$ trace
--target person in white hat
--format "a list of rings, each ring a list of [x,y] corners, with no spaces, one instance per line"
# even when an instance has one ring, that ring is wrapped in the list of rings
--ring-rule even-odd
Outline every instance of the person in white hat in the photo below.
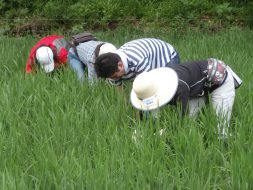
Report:
[[[86,42],[81,43],[75,47],[77,49],[71,48],[70,49],[68,55],[68,62],[77,75],[77,76],[79,80],[83,80],[84,79],[85,71],[86,66],[88,70],[88,78],[91,83],[97,76],[96,72],[94,68],[94,64],[96,57],[105,53],[112,52],[114,52],[117,48],[112,44],[111,43],[94,40],[91,40]]]
[[[66,65],[69,46],[68,42],[65,40],[63,36],[55,35],[51,35],[43,38],[38,41],[32,48],[30,52],[29,57],[26,64],[26,68],[25,69],[27,74],[34,73],[37,69],[38,68],[42,68],[43,72],[50,73],[56,69],[62,68],[62,66]]]
[[[242,82],[238,76],[234,73],[231,68],[223,63],[225,62],[211,58],[203,61],[195,61],[174,66],[170,68],[158,68],[141,74],[136,77],[133,83],[132,89],[130,97],[132,105],[138,110],[147,111],[155,110],[165,105],[169,104],[174,105],[181,104],[182,113],[183,117],[188,111],[190,117],[195,117],[205,103],[209,93],[212,105],[215,110],[217,115],[221,119],[218,125],[218,131],[220,135],[226,137],[228,134],[228,128],[235,96],[235,88],[240,86]]]

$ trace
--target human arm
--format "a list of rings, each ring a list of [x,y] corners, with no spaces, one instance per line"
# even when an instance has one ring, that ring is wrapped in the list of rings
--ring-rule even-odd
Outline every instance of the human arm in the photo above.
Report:
[[[112,79],[107,78],[109,79],[105,79],[109,82],[109,84],[117,88],[119,92],[123,93],[124,89],[123,85],[124,87],[122,80],[120,79],[116,80]]]
[[[26,64],[25,70],[26,74],[28,74],[32,73],[32,63],[31,65],[32,62],[30,58],[31,57],[29,57]]]
[[[146,58],[144,58],[138,62],[136,68],[135,72],[137,72],[134,74],[138,75],[144,72],[150,71],[152,68],[151,69],[151,64],[149,63],[149,59],[145,57]]]
[[[79,58],[76,56],[72,49],[71,48],[68,54],[68,62],[70,66],[74,71],[76,73],[79,80],[83,80],[84,73],[85,69],[85,65],[83,65]]]
[[[30,53],[29,57],[28,57],[25,69],[26,74],[31,74],[33,71],[33,69],[34,65],[33,67],[34,61],[35,57],[34,59],[34,54],[35,54],[33,50],[30,52]]]
[[[65,48],[61,48],[61,49],[58,56],[58,61],[62,64],[66,64],[68,56],[68,50]]]
[[[187,109],[189,98],[189,89],[187,85],[180,81],[179,82],[178,88],[172,102],[172,104],[174,104],[180,108],[181,112],[181,116],[185,116]]]

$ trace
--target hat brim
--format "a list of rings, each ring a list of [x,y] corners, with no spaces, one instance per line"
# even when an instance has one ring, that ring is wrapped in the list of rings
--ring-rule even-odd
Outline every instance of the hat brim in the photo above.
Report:
[[[154,80],[155,83],[157,88],[157,92],[154,98],[155,98],[155,103],[147,106],[148,105],[143,102],[143,100],[139,99],[134,90],[132,88],[130,98],[132,104],[136,109],[146,111],[151,110],[149,111],[156,109],[165,105],[173,98],[177,90],[178,86],[178,78],[177,74],[173,69],[166,67],[163,68],[159,68],[149,71],[150,76],[152,80]]]
[[[54,69],[54,61],[50,62],[49,64],[45,65],[41,65],[41,68],[47,73],[49,73],[53,71]]]

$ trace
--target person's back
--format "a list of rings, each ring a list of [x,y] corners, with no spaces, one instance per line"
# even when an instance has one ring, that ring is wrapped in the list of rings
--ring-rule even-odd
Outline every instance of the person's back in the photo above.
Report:
[[[143,39],[139,39],[131,41],[127,43],[120,47],[116,53],[123,53],[127,56],[128,64],[131,68],[132,66],[136,69],[133,70],[138,74],[144,71],[148,71],[157,68],[161,67],[174,65],[179,63],[179,59],[174,62],[172,61],[175,56],[177,56],[177,53],[173,46],[166,42],[158,39],[152,38],[141,38]]]
[[[201,93],[205,86],[204,86],[206,82],[207,76],[207,71],[208,61],[206,60],[202,60],[204,61],[194,61],[182,64],[175,65],[171,67],[171,68],[175,70],[178,76],[179,80],[179,85],[181,85],[187,87],[188,90],[189,88],[189,95],[190,97],[194,97]]]
[[[89,41],[87,42],[81,43],[76,47],[79,59],[86,65],[84,66],[88,66],[89,61],[90,62],[93,62],[94,64],[96,56],[96,54],[95,56],[97,48],[105,42],[99,41],[95,41],[91,40],[93,41]]]
[[[98,55],[116,50],[115,46],[109,43],[95,40],[91,40],[89,41],[83,42],[78,45],[75,48],[77,49],[74,49],[74,47],[70,48],[68,55],[69,64],[74,71],[76,73],[79,80],[84,80],[85,70],[87,66],[88,74],[88,79],[89,79],[91,83],[97,76],[94,66],[95,59]]]

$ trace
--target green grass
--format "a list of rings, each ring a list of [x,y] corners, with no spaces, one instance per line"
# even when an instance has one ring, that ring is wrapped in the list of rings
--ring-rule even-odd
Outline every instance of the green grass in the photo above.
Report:
[[[24,75],[24,67],[30,49],[37,40],[31,37],[21,38],[10,38],[0,37],[0,106],[1,110],[0,119],[0,189],[127,189],[231,189],[253,189],[253,120],[252,116],[253,102],[252,78],[253,74],[253,31],[233,29],[221,33],[209,35],[190,31],[184,34],[159,30],[142,32],[122,29],[115,32],[96,33],[98,37],[113,43],[118,46],[132,39],[143,37],[156,37],[170,42],[180,53],[182,62],[197,59],[204,59],[211,57],[222,59],[227,63],[241,76],[244,81],[243,85],[236,91],[236,98],[231,121],[231,129],[233,136],[225,142],[219,141],[215,132],[216,121],[208,107],[200,116],[198,120],[185,119],[181,122],[172,108],[162,108],[160,121],[139,121],[135,116],[135,111],[128,100],[130,88],[129,84],[124,96],[103,81],[99,81],[92,89],[88,84],[81,84],[70,69],[51,77],[43,73],[29,76]],[[135,128],[142,136],[135,142],[131,137]],[[166,127],[166,133],[161,137],[153,131]]]

